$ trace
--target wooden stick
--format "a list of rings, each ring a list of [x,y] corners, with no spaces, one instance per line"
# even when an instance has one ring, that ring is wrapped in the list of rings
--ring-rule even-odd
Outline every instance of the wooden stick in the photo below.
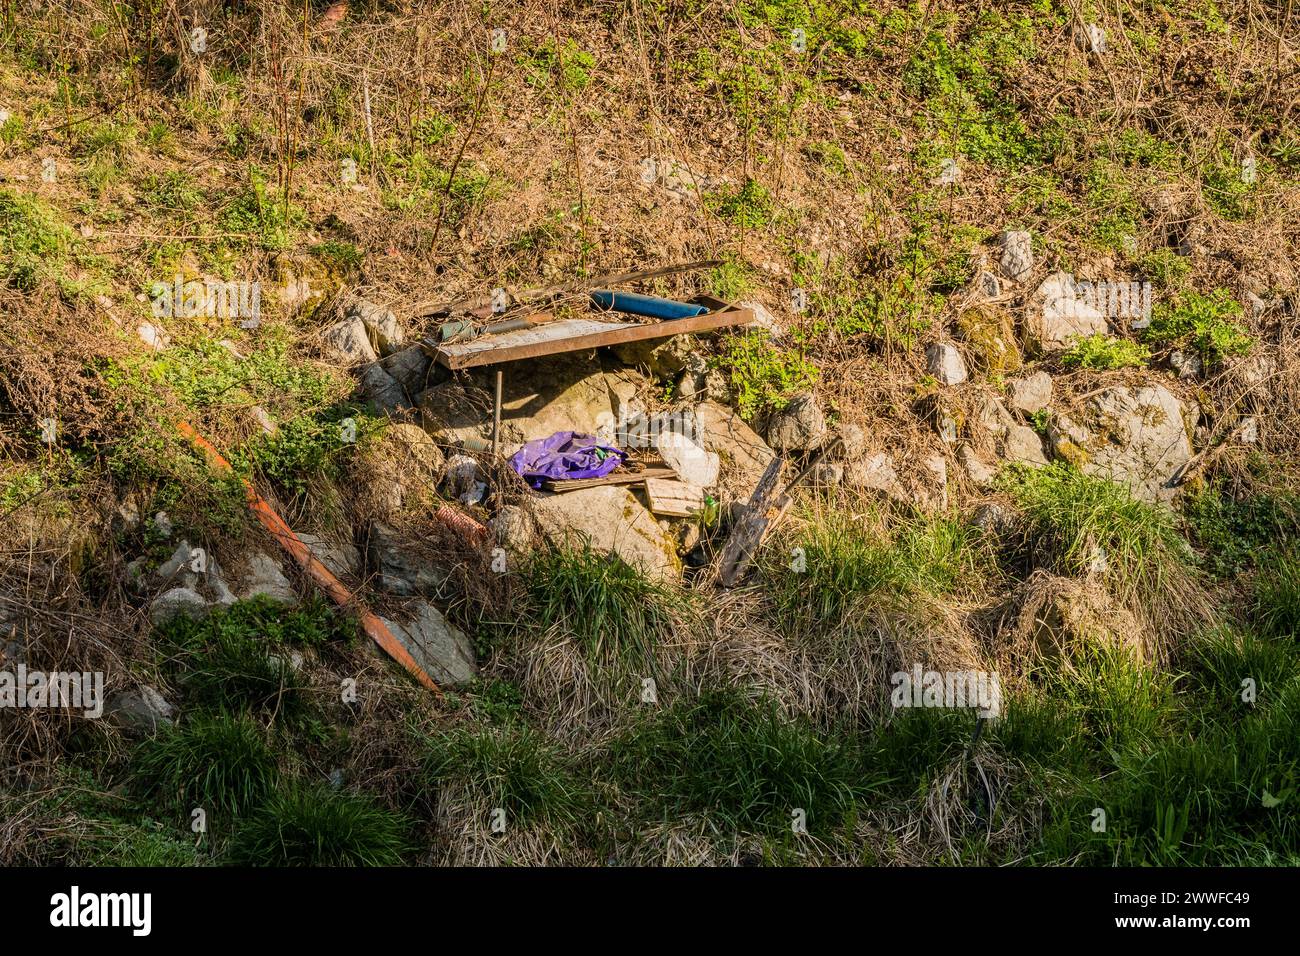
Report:
[[[388,655],[400,664],[424,686],[440,697],[442,693],[437,684],[393,634],[384,621],[357,600],[355,595],[327,568],[313,555],[310,549],[261,495],[257,493],[248,481],[244,480],[246,500],[255,517],[314,581],[339,607],[354,607],[364,630]],[[227,473],[233,471],[229,463],[214,446],[187,422],[180,422],[177,429],[201,450],[215,469]]]

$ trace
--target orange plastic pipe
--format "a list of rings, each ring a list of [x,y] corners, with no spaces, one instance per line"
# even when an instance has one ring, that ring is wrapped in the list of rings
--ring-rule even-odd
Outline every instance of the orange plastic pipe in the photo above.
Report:
[[[362,604],[346,586],[314,556],[308,547],[246,479],[243,483],[248,506],[258,520],[275,538],[281,546],[337,605],[354,609],[363,628],[382,650],[406,669],[424,686],[441,697],[441,689],[393,634],[384,621]],[[219,471],[233,472],[231,465],[214,446],[187,422],[178,423],[178,430],[204,452],[212,466]]]

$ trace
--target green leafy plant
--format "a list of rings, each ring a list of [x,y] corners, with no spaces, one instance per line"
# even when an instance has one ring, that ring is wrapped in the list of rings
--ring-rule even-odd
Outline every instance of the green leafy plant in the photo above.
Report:
[[[1067,351],[1061,355],[1061,364],[1067,368],[1076,368],[1100,370],[1114,370],[1131,367],[1144,367],[1150,359],[1150,350],[1141,344],[1127,339],[1119,339],[1099,333],[1078,338]]]
[[[1220,363],[1228,357],[1246,354],[1253,348],[1254,340],[1236,319],[1243,313],[1241,307],[1225,289],[1219,289],[1207,296],[1189,290],[1173,303],[1163,303],[1156,306],[1150,326],[1144,331],[1146,340],[1155,344],[1195,351],[1207,366]]]
[[[819,369],[799,352],[776,346],[764,330],[752,330],[744,334],[729,337],[723,341],[720,352],[710,363],[727,373],[735,394],[736,406],[743,417],[751,418],[763,410],[783,408],[793,394],[811,388],[817,380]]]
[[[728,186],[705,196],[706,207],[716,214],[747,230],[761,228],[770,222],[774,214],[774,204],[769,190],[753,179],[747,179],[740,187]]]

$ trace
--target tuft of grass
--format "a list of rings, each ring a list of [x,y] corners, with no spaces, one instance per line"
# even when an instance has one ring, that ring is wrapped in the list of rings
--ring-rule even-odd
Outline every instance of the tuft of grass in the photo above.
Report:
[[[91,848],[79,865],[98,867],[179,867],[203,865],[204,861],[199,855],[193,843],[175,836],[147,822],[135,824],[113,822],[108,824],[89,841]]]
[[[780,619],[792,634],[810,634],[838,626],[863,609],[864,602],[900,602],[922,595],[943,595],[976,589],[992,569],[992,560],[975,528],[950,517],[904,519],[891,535],[836,511],[813,516],[802,535],[788,544],[802,557],[799,566],[764,564],[764,569]]]
[[[1133,498],[1127,488],[1104,479],[1088,476],[1067,463],[1056,462],[1038,469],[1012,467],[1004,470],[999,477],[1029,521],[1026,542],[1032,542],[1034,562],[1066,576],[1087,574],[1100,554],[1105,560],[1105,577],[1117,599],[1151,608],[1161,601],[1177,601],[1185,594],[1190,572],[1186,562],[1187,546],[1179,534],[1173,513]]]
[[[1293,549],[1276,554],[1262,565],[1256,576],[1251,617],[1256,626],[1267,634],[1295,639],[1300,633],[1300,553]]]
[[[611,771],[623,792],[665,821],[686,814],[705,814],[718,828],[781,835],[790,833],[793,811],[804,810],[810,833],[825,834],[849,823],[857,802],[878,794],[886,782],[884,775],[865,765],[850,737],[823,735],[799,720],[786,718],[772,702],[750,700],[736,691],[710,690],[696,698],[682,700],[652,720],[635,725],[610,746]]]
[[[241,866],[399,866],[411,849],[409,822],[402,814],[381,806],[365,795],[335,790],[325,786],[296,786],[272,796],[237,828],[228,852],[228,861]]]
[[[510,819],[524,821],[540,819],[556,825],[572,825],[586,818],[594,800],[589,786],[575,772],[565,754],[528,726],[516,722],[499,728],[458,726],[427,737],[421,742],[424,750],[423,770],[432,781],[460,781],[475,789],[495,807],[505,809]]]
[[[1098,333],[1077,339],[1067,351],[1062,354],[1061,361],[1066,368],[1075,368],[1099,370],[1114,370],[1131,367],[1144,367],[1150,359],[1150,350],[1139,343]]]
[[[251,601],[239,602],[200,621],[177,619],[163,629],[162,638],[176,648],[182,672],[179,683],[194,704],[214,710],[250,707],[288,717],[301,717],[307,706],[304,682],[288,661],[291,647],[319,647],[331,641],[347,642],[355,635],[352,626],[318,598],[292,610],[263,597]]]
[[[535,555],[523,574],[530,620],[560,625],[580,644],[588,661],[609,663],[624,659],[650,661],[657,642],[691,611],[685,594],[651,581],[623,561],[585,548],[578,550],[556,549]]]
[[[248,716],[221,714],[191,717],[183,724],[142,743],[134,756],[132,774],[135,786],[144,796],[159,799],[182,815],[200,807],[211,814],[238,815],[261,801],[274,788],[278,775],[276,756],[268,745],[263,729]]]

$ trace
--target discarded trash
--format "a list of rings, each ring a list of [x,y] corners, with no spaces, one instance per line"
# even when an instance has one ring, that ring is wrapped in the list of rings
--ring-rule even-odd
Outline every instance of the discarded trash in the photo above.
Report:
[[[603,290],[596,290],[591,293],[591,301],[598,309],[616,311],[662,319],[675,319],[699,316],[709,312],[708,307],[694,303],[685,303],[641,294]]]
[[[546,438],[527,442],[511,459],[511,467],[535,489],[540,489],[546,479],[580,479],[601,478],[613,471],[628,458],[626,453],[614,447],[601,444],[594,436],[562,430]]]

